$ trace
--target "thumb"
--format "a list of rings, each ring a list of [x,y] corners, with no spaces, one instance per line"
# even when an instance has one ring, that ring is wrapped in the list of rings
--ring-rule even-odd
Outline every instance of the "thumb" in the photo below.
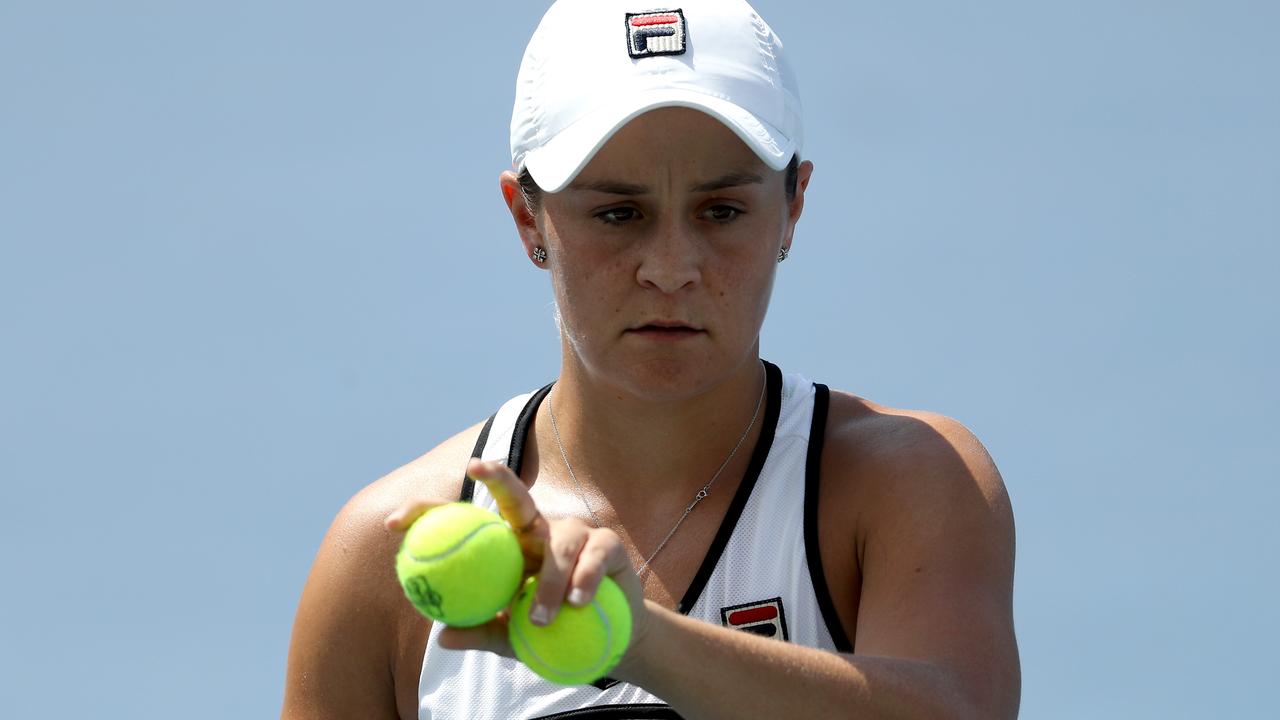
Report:
[[[473,627],[445,627],[439,637],[440,646],[452,650],[480,650],[494,653],[511,658],[515,657],[508,640],[508,613],[504,610],[492,621]]]

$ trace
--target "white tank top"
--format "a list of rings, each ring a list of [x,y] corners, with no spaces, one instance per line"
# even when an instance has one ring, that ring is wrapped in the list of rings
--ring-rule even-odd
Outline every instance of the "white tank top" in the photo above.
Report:
[[[767,396],[763,426],[748,467],[711,546],[677,610],[703,621],[830,651],[853,652],[828,593],[817,544],[817,496],[822,439],[827,409],[828,389],[796,375],[783,376],[777,367],[767,362]],[[419,686],[419,720],[508,720],[680,718],[665,702],[642,688],[606,678],[593,685],[566,687],[546,681],[517,661],[486,652],[441,649],[437,636],[444,626],[436,622],[429,634]],[[526,438],[538,406],[550,389],[550,385],[535,393],[521,395],[505,403],[488,422],[476,446],[475,457],[503,460],[519,474]],[[461,498],[496,511],[496,504],[483,485],[466,480]]]

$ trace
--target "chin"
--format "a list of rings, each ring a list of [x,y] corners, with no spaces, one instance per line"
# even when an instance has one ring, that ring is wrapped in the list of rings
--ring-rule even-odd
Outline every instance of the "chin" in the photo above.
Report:
[[[608,373],[610,383],[631,395],[659,402],[684,400],[705,393],[732,376],[735,368],[725,357],[711,357],[701,353],[673,353],[650,355],[646,357],[632,359]]]

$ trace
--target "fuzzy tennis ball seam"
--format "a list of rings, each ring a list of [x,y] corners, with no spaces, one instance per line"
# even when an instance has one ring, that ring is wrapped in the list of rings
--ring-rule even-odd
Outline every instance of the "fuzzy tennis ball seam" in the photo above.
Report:
[[[430,617],[445,620],[446,612],[442,605],[443,599],[440,593],[430,585],[429,574],[414,574],[402,579],[406,595],[412,603]],[[462,549],[466,543],[488,528],[497,527],[507,527],[498,520],[483,523],[473,528],[464,536],[447,549],[431,555],[419,555],[411,550],[407,545],[402,550],[406,560],[416,564],[438,562],[452,557]]]
[[[594,612],[601,626],[604,639],[599,648],[599,652],[588,658],[583,658],[584,665],[578,668],[553,666],[553,661],[542,657],[537,651],[535,644],[517,626],[513,631],[522,651],[529,656],[531,665],[550,669],[559,677],[575,677],[581,675],[599,676],[611,666],[609,652],[614,631],[608,616],[599,606],[598,602],[594,601],[585,607]]]
[[[508,626],[508,638],[517,658],[532,670],[547,680],[566,685],[586,684],[605,676],[621,659],[629,645],[632,621],[630,607],[622,590],[611,578],[605,577],[591,603],[583,607],[563,606],[551,624],[544,626],[533,625],[527,616],[538,586],[535,578],[529,578],[513,603],[511,619]]]
[[[495,513],[468,503],[452,503],[433,508],[419,518],[407,531],[396,559],[397,576],[409,601],[424,615],[452,626],[469,627],[487,622],[508,605],[518,589],[523,570],[523,554],[512,530]]]

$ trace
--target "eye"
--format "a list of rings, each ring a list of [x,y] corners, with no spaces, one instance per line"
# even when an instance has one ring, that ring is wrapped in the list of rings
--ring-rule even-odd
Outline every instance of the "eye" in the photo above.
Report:
[[[717,223],[728,223],[734,220],[739,216],[745,214],[744,211],[730,205],[718,204],[705,209],[702,214],[704,218]]]
[[[623,206],[609,209],[596,214],[595,217],[609,225],[622,225],[636,220],[640,218],[640,212],[634,208]]]

